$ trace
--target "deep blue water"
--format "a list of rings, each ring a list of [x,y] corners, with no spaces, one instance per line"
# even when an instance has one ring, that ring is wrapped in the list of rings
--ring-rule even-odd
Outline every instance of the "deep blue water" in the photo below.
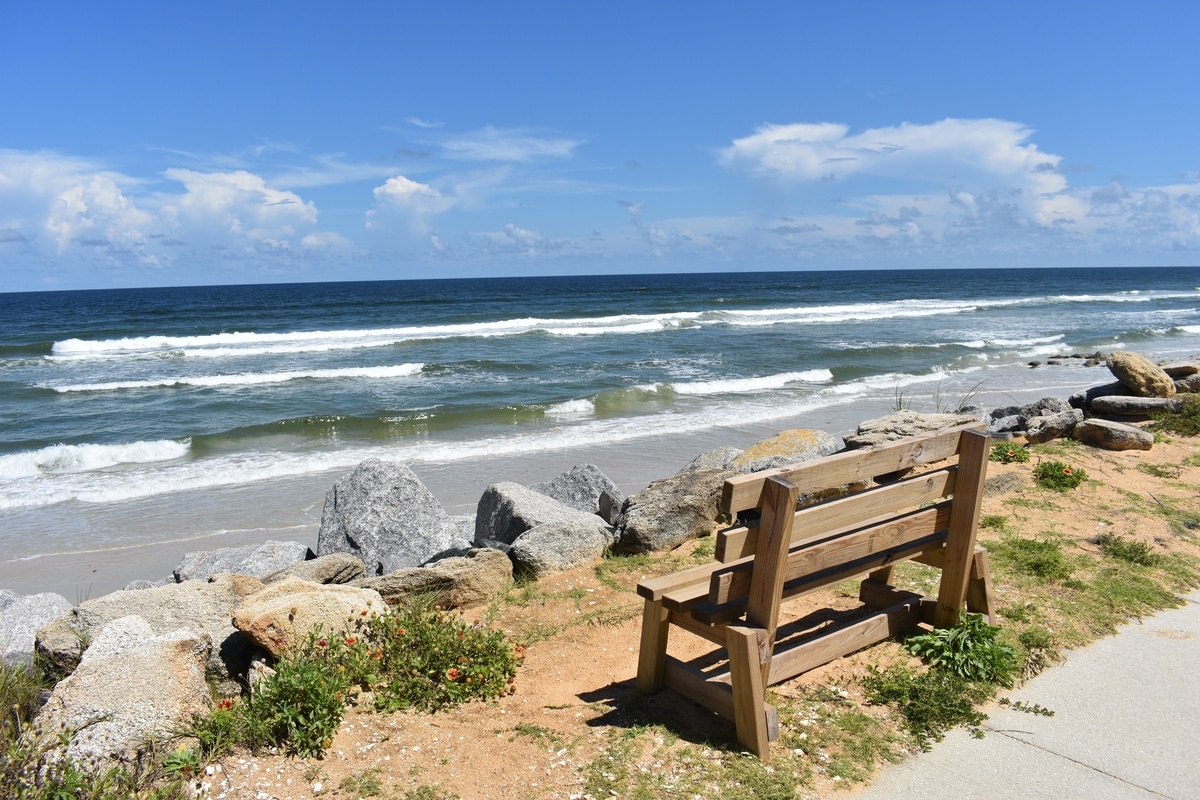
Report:
[[[417,463],[540,451],[699,430],[738,421],[767,423],[833,405],[988,380],[999,371],[1052,355],[1127,347],[1165,358],[1200,353],[1200,269],[1142,269],[754,273],[338,283],[0,294],[0,510],[128,502],[190,488],[221,487],[345,467],[373,454]]]

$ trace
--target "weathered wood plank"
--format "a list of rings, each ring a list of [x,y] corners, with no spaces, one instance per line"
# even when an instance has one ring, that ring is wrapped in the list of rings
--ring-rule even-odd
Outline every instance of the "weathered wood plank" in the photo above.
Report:
[[[828,531],[841,529],[864,524],[877,517],[889,515],[943,499],[954,492],[956,471],[953,466],[894,483],[876,487],[848,496],[796,511],[792,531],[792,543],[796,544],[826,535]],[[757,526],[728,529],[717,534],[716,560],[725,563],[755,555],[762,524]]]
[[[670,614],[670,623],[679,627],[691,633],[721,646],[725,645],[727,628],[723,625],[711,625],[705,624],[695,619],[690,612],[672,612]]]
[[[805,494],[833,487],[844,485],[948,458],[957,452],[960,434],[967,430],[984,430],[984,425],[976,423],[947,429],[861,450],[848,451],[797,465],[730,478],[723,486],[721,509],[729,514],[760,507],[763,485],[769,477],[779,477],[797,485],[799,492]]]
[[[697,582],[705,583],[712,572],[720,567],[720,563],[712,563],[682,570],[678,572],[643,580],[637,586],[637,595],[650,600],[661,600],[665,594]]]
[[[836,565],[858,560],[920,539],[947,527],[952,516],[951,506],[945,503],[937,506],[907,513],[896,517],[886,517],[868,526],[829,534],[815,545],[805,543],[792,547],[788,554],[785,575],[785,581],[792,581],[820,572]],[[747,557],[725,565],[710,576],[709,601],[719,606],[748,594],[751,576],[757,569],[755,557]],[[880,566],[891,562],[884,560]]]
[[[959,474],[953,505],[938,597],[935,624],[939,627],[950,627],[958,622],[960,610],[965,600],[971,565],[975,550],[978,524],[982,507],[983,491],[990,447],[990,438],[985,432],[965,431],[962,435],[959,462]]]
[[[767,631],[768,647],[773,643],[782,596],[785,569],[787,565],[798,492],[795,486],[779,478],[771,478],[766,485],[761,527],[763,546],[755,557],[750,576],[747,599],[747,626]]]
[[[916,625],[921,621],[921,599],[918,597],[882,610],[864,619],[843,627],[827,632],[794,646],[775,653],[771,662],[769,682],[775,684],[789,679],[835,659],[854,652],[891,637]]]
[[[879,582],[873,579],[867,579],[861,583],[859,593],[860,602],[877,609],[882,609],[914,600],[920,600],[922,595],[912,592],[895,588],[885,583]]]
[[[936,548],[944,545],[946,533],[943,529],[923,539],[846,564],[841,564],[818,573],[790,581],[784,584],[783,598],[787,599],[825,587],[847,579],[862,575],[886,563],[894,563],[912,558],[928,548]],[[692,606],[691,613],[694,618],[703,623],[710,624],[728,623],[739,618],[745,611],[745,597],[720,605],[708,601]]]
[[[687,664],[669,655],[666,660],[664,675],[665,686],[730,721],[734,721],[734,706],[732,688],[728,674],[721,676],[706,676]]]

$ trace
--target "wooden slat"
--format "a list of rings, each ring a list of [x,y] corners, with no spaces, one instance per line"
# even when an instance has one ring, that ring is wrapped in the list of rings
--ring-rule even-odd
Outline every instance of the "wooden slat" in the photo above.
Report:
[[[791,467],[784,467],[732,478],[724,483],[720,510],[731,514],[760,507],[762,491],[766,478],[779,477],[797,485],[799,492],[804,494],[873,478],[877,476],[948,458],[957,452],[961,433],[968,430],[984,430],[983,424],[974,423],[905,439],[871,448],[844,452]]]
[[[667,656],[664,673],[664,685],[673,690],[730,721],[734,721],[734,706],[732,688],[726,675],[724,681],[717,677],[707,677],[697,670],[673,657]]]
[[[726,625],[711,625],[705,624],[693,618],[689,610],[688,612],[670,612],[670,623],[679,627],[695,635],[699,636],[723,647],[726,641]]]
[[[722,566],[716,562],[683,570],[677,572],[640,581],[637,587],[637,595],[650,600],[661,600],[665,594],[694,583],[706,583],[712,572]]]
[[[949,467],[895,483],[877,487],[856,494],[795,511],[792,532],[793,545],[811,539],[816,535],[822,536],[831,531],[864,524],[875,518],[892,514],[943,499],[954,492],[956,467]],[[731,529],[717,533],[716,560],[725,563],[755,555],[761,525]]]
[[[977,546],[972,563],[971,578],[968,584],[967,597],[967,609],[974,613],[981,613],[988,617],[989,624],[994,626],[1000,624],[996,611],[994,594],[987,551]]]
[[[903,603],[884,609],[862,620],[821,634],[794,647],[777,652],[772,659],[769,681],[771,685],[787,680],[828,662],[889,638],[914,626],[921,621],[921,598],[915,598]]]
[[[878,610],[914,600],[920,600],[922,596],[916,593],[899,589],[872,579],[867,579],[860,584],[859,601]]]
[[[931,508],[915,511],[896,517],[889,517],[869,526],[836,533],[815,544],[805,544],[792,548],[788,555],[784,580],[791,581],[820,572],[836,565],[858,560],[911,542],[947,528],[952,514],[947,502]],[[757,570],[754,557],[748,557],[725,565],[713,573],[710,579],[709,602],[720,605],[748,594],[752,572]]]
[[[841,564],[819,573],[785,583],[783,594],[784,599],[820,589],[846,579],[857,577],[886,563],[893,563],[913,558],[927,549],[944,546],[946,534],[944,530],[901,547],[881,552],[848,564]],[[706,602],[695,605],[691,611],[692,616],[699,621],[708,624],[728,623],[740,617],[745,609],[745,599],[741,598],[722,605]]]
[[[975,549],[978,522],[980,517],[991,438],[985,433],[974,431],[964,432],[960,449],[958,485],[953,505],[938,597],[935,624],[939,627],[948,627],[957,623],[960,611],[966,596],[969,573]]]

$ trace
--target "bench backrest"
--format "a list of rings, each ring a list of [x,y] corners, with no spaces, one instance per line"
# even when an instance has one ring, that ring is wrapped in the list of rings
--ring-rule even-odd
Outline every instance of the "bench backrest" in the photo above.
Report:
[[[988,440],[980,423],[952,428],[859,451],[850,451],[793,466],[728,479],[723,487],[722,510],[732,516],[755,509],[762,515],[756,524],[739,525],[718,533],[716,559],[726,565],[711,573],[708,601],[693,608],[692,615],[705,623],[729,622],[747,613],[747,623],[774,631],[779,599],[809,591],[919,555],[939,551],[943,569],[935,620],[938,625],[954,624],[965,595],[970,561],[973,554],[988,453]],[[796,510],[797,497],[850,486],[845,495]],[[908,478],[872,485],[874,479],[941,461],[952,461],[958,461]]]

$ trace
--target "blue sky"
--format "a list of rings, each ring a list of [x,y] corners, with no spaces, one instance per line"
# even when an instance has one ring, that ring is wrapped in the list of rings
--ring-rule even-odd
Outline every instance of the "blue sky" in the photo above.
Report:
[[[1191,2],[633,3],[74,3],[4,3],[0,19],[0,291],[221,283],[593,273],[869,268],[1197,265],[1200,255],[1200,3]]]

